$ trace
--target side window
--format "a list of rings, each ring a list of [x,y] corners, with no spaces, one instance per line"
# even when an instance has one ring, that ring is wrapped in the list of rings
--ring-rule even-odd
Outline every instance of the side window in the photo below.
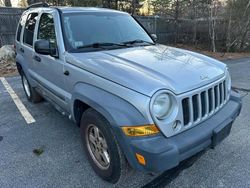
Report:
[[[16,34],[16,40],[20,42],[21,38],[21,34],[23,27],[24,27],[27,16],[26,14],[23,14],[18,25],[18,26]]]
[[[18,24],[17,32],[17,36],[16,37],[17,41],[21,42],[20,41],[20,37],[22,29],[21,23]]]
[[[33,44],[34,33],[35,27],[36,22],[38,17],[38,13],[32,13],[28,15],[24,30],[23,41],[25,43],[32,46]]]
[[[53,44],[56,45],[56,37],[54,23],[53,16],[51,14],[45,13],[41,15],[40,21],[38,29],[38,32],[37,39],[44,39],[49,41]]]

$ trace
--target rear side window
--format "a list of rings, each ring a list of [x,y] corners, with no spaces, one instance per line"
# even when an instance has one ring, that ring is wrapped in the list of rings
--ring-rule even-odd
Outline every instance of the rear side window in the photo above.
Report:
[[[32,13],[28,15],[24,30],[23,39],[23,41],[24,43],[32,46],[33,44],[34,33],[35,27],[36,22],[38,17],[38,13]]]
[[[27,14],[23,14],[23,16],[22,16],[18,25],[16,36],[16,40],[20,42],[21,38],[21,34],[23,27],[24,27],[27,16]]]
[[[41,15],[39,26],[38,28],[38,32],[37,39],[44,39],[49,41],[54,44],[56,44],[56,37],[54,23],[53,16],[51,14],[45,13]]]

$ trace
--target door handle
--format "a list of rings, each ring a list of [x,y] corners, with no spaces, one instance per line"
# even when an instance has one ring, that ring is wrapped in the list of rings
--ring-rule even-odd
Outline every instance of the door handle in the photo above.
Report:
[[[24,49],[22,48],[20,48],[20,50],[23,54],[24,53]]]
[[[68,70],[66,70],[65,72],[64,70],[64,75],[68,76],[70,74]]]
[[[38,62],[41,62],[41,58],[39,56],[35,55],[34,57],[33,55],[33,59]]]

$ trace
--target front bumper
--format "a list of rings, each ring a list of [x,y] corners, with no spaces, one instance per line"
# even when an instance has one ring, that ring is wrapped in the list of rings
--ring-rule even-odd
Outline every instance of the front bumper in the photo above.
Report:
[[[232,124],[236,118],[240,113],[242,104],[240,97],[236,92],[232,91],[230,98],[226,105],[222,108],[215,114],[205,121],[194,127],[186,131],[172,137],[167,138],[160,134],[156,136],[131,138],[125,137],[120,133],[118,140],[129,162],[132,167],[138,170],[156,172],[161,172],[172,168],[178,165],[182,161],[209,147],[213,147],[220,141],[226,137],[229,133],[231,129]],[[140,165],[137,161],[135,157],[135,153],[138,153],[144,156],[146,161],[146,165]],[[214,139],[215,135],[219,130],[226,130],[227,134],[223,134],[222,138],[218,139],[216,134],[216,139]]]

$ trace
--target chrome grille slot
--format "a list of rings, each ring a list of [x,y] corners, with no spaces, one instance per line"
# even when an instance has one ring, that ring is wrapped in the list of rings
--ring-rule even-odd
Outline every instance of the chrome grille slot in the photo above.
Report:
[[[209,105],[209,114],[213,109],[213,100],[214,102],[213,95],[213,91],[211,87],[208,91]]]
[[[198,99],[198,95],[197,94],[192,97],[193,107],[193,120],[194,122],[198,119],[199,115],[199,108]]]
[[[183,112],[184,125],[186,125],[190,122],[190,118],[189,105],[189,98],[186,98],[182,100],[182,104]]]
[[[228,97],[226,82],[224,81],[223,81],[209,88],[207,88],[200,92],[184,98],[182,100],[183,123],[184,126],[190,126],[190,125],[199,123],[202,120],[206,118],[214,113],[220,108],[221,108],[227,99]]]
[[[201,96],[201,108],[202,112],[201,113],[203,118],[206,114],[206,106],[207,108],[206,99],[206,91],[203,91],[200,96]]]
[[[218,107],[219,101],[218,102],[219,98],[218,92],[219,94],[218,90],[218,86],[217,84],[214,88],[214,92],[215,104],[215,109]]]
[[[224,98],[224,102],[227,98],[226,86],[226,82],[224,81],[223,81],[223,86]]]

